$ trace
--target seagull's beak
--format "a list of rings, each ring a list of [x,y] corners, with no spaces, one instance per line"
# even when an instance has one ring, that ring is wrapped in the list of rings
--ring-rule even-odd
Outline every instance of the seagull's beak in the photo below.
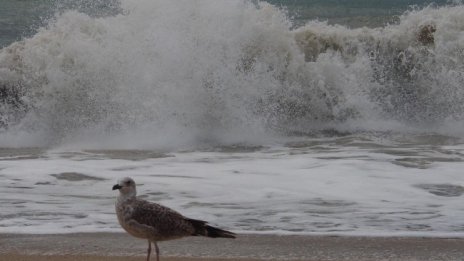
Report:
[[[122,188],[123,187],[118,184],[117,184],[113,186],[112,190],[118,190]]]

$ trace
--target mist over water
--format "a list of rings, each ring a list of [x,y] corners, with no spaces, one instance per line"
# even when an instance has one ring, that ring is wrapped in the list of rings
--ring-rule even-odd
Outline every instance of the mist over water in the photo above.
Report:
[[[136,148],[176,148],[239,143],[265,144],[279,141],[282,137],[313,133],[328,129],[342,132],[388,131],[436,132],[460,136],[463,117],[464,49],[464,6],[458,5],[422,8],[404,13],[398,23],[374,28],[351,28],[312,19],[301,26],[295,27],[288,12],[265,2],[235,1],[123,1],[104,12],[79,2],[63,2],[64,8],[32,37],[14,43],[0,50],[0,87],[13,93],[1,103],[0,125],[2,129],[0,140],[1,146],[50,146],[75,144],[84,146]]]

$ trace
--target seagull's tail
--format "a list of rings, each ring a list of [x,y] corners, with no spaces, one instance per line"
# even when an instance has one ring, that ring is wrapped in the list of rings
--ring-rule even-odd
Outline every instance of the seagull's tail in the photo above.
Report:
[[[186,220],[192,224],[195,230],[195,232],[191,235],[196,236],[204,236],[214,238],[235,238],[235,234],[231,232],[207,225],[207,222],[200,220],[190,219],[186,218]]]
[[[235,238],[235,234],[229,231],[220,229],[218,228],[207,225],[206,224],[205,228],[207,232],[206,236],[208,237],[217,238],[215,237],[230,238]]]

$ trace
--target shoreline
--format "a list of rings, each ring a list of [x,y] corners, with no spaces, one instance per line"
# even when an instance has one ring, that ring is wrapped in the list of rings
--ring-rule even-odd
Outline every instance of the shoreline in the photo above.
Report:
[[[210,260],[227,261],[276,260],[292,260],[323,261],[327,260],[342,261],[406,260],[410,261],[417,260],[425,261],[430,260],[461,260],[464,256],[464,239],[460,238],[382,237],[355,237],[319,236],[261,235],[241,234],[235,239],[214,239],[198,237],[191,237],[174,241],[160,242],[161,259],[167,261],[187,261]],[[87,260],[91,261],[122,260],[132,261],[141,260],[146,256],[147,244],[145,240],[137,239],[123,233],[76,233],[72,234],[31,235],[25,234],[0,234],[0,260],[10,261],[40,261],[44,260],[61,261]]]

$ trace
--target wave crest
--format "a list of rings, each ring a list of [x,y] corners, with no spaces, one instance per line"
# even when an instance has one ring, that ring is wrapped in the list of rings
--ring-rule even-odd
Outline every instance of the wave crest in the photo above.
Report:
[[[377,28],[349,28],[313,20],[295,30],[284,11],[265,3],[254,4],[247,1],[140,1],[121,1],[121,13],[112,16],[92,17],[76,11],[65,12],[31,38],[13,44],[0,51],[0,128],[4,129],[0,143],[15,133],[37,137],[37,143],[46,146],[72,141],[89,142],[123,136],[127,146],[180,146],[202,142],[239,142],[245,140],[260,141],[266,135],[279,135],[325,128],[342,128],[352,122],[362,123],[360,129],[376,129],[368,123],[373,120],[397,121],[407,125],[440,124],[445,120],[462,121],[464,113],[462,88],[464,81],[464,9],[463,5],[435,8],[429,7],[404,14],[398,24]]]

